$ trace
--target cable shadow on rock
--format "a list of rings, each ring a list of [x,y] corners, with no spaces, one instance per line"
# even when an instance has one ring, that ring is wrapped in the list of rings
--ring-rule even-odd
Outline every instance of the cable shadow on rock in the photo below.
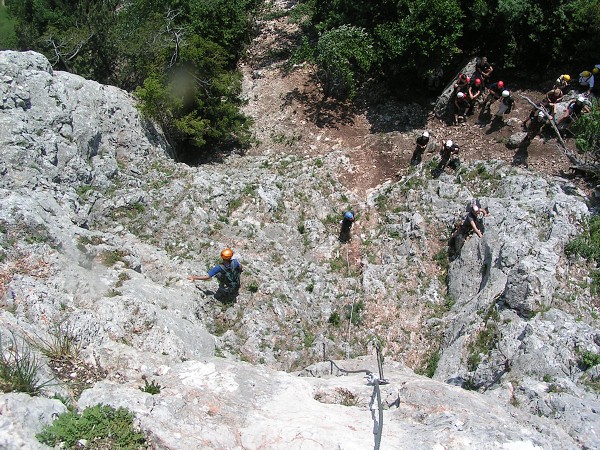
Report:
[[[239,292],[230,292],[220,287],[215,290],[209,288],[205,288],[198,286],[196,286],[199,291],[201,291],[204,297],[211,297],[218,301],[224,305],[231,305],[236,303]]]

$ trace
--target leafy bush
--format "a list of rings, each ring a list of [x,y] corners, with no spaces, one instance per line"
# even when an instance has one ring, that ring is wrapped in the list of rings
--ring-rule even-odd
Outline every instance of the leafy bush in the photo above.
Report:
[[[45,54],[55,68],[68,71],[103,83],[116,85],[129,91],[136,91],[144,113],[159,122],[179,159],[186,162],[195,162],[204,151],[236,145],[244,146],[250,144],[249,119],[241,111],[241,76],[236,70],[236,63],[250,38],[253,15],[260,1],[256,0],[220,0],[167,2],[156,0],[93,0],[70,2],[47,0],[8,1],[7,7],[16,20],[17,45],[21,49],[31,49]]]
[[[258,292],[259,288],[259,286],[257,282],[256,281],[252,281],[248,284],[248,288],[249,292],[254,293]]]
[[[31,351],[26,345],[24,341],[19,345],[13,335],[8,349],[4,351],[2,345],[2,338],[0,335],[0,391],[5,392],[23,392],[34,396],[40,394],[43,387],[50,383],[51,379],[45,382],[40,382],[39,373],[42,365]]]
[[[587,368],[593,367],[599,364],[600,364],[600,354],[595,353],[590,351],[586,351],[581,354],[581,362],[584,367]]]
[[[69,448],[74,448],[80,440],[84,439],[88,442],[85,448],[98,449],[104,449],[108,448],[115,449],[131,450],[145,448],[145,439],[143,434],[135,430],[133,426],[133,415],[127,410],[123,408],[115,409],[109,406],[100,404],[95,406],[86,408],[81,415],[76,412],[67,412],[61,415],[50,425],[44,428],[44,430],[35,436],[42,443],[50,446],[63,445]]]
[[[339,313],[334,311],[334,312],[331,313],[329,317],[328,322],[335,327],[339,327],[341,323],[341,319]]]
[[[459,51],[458,46],[459,39],[462,35],[463,17],[459,2],[455,0],[400,0],[397,6],[397,20],[390,20],[376,26],[374,32],[380,53],[379,61],[386,72],[392,76],[401,73],[411,73],[411,78],[418,77],[423,79],[432,74],[435,69],[446,66]]]
[[[571,127],[571,129],[575,135],[577,149],[596,160],[600,159],[600,99],[592,99],[592,108],[591,112],[582,116],[575,121]]]
[[[430,378],[433,378],[434,375],[438,365],[440,357],[440,353],[439,350],[437,350],[431,354],[427,361],[426,369],[425,370],[425,375]]]
[[[326,98],[330,96],[344,98],[351,98],[356,94],[357,78],[359,74],[368,72],[375,58],[375,54],[371,37],[364,29],[347,25],[342,26],[326,31],[319,36],[316,51],[316,59],[322,72]]]
[[[578,255],[583,257],[589,261],[595,262],[596,264],[600,263],[600,216],[593,216],[586,225],[582,233],[574,239],[567,243],[565,247],[565,254],[570,255]],[[590,275],[592,279],[591,290],[594,294],[600,292],[600,270],[595,270]]]

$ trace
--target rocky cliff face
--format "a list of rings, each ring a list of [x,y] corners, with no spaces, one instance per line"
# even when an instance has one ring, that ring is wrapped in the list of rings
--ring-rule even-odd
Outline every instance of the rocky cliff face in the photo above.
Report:
[[[598,371],[581,366],[581,352],[600,353],[597,313],[579,262],[566,260],[563,245],[578,232],[589,214],[585,196],[567,180],[540,176],[499,162],[480,162],[434,180],[425,167],[400,180],[383,184],[362,198],[344,190],[338,176],[340,166],[351,173],[350,163],[339,148],[322,157],[276,155],[222,157],[221,161],[193,168],[174,162],[160,131],[138,115],[133,99],[123,91],[51,69],[47,59],[36,53],[0,52],[0,155],[1,333],[4,352],[27,349],[40,358],[42,380],[53,380],[38,398],[12,392],[1,395],[0,443],[7,448],[45,448],[31,436],[65,408],[53,395],[73,396],[79,408],[100,403],[130,408],[155,448],[369,448],[375,445],[379,419],[373,386],[360,373],[343,376],[322,360],[335,359],[344,369],[378,371],[373,346],[381,345],[385,354],[381,448],[599,448],[598,396],[587,385],[598,381]],[[203,273],[217,262],[219,251],[229,244],[245,267],[241,292],[235,303],[224,303],[214,298],[215,281],[193,284],[186,276]],[[476,195],[491,209],[483,239],[469,238],[458,257],[449,263],[446,244],[454,222],[462,217],[466,203]],[[78,358],[60,366],[41,350],[61,337],[80,346]],[[359,214],[350,244],[337,242],[341,212],[351,207]],[[157,396],[140,391],[143,375],[164,387]],[[434,380],[414,374],[428,365]]]

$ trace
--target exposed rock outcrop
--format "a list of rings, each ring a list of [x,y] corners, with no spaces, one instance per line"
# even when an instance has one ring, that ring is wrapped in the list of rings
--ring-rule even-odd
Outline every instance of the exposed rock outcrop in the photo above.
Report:
[[[1,295],[0,330],[4,352],[12,345],[26,346],[46,364],[49,360],[38,351],[56,335],[67,336],[81,346],[80,364],[99,375],[84,379],[75,400],[79,408],[100,403],[129,408],[155,448],[371,448],[378,415],[370,401],[375,391],[361,375],[330,376],[320,361],[335,358],[344,368],[377,370],[372,358],[352,359],[373,352],[373,342],[383,342],[387,385],[381,387],[384,401],[382,448],[567,448],[600,446],[597,399],[586,391],[584,381],[598,375],[579,366],[579,351],[600,352],[597,319],[577,320],[582,311],[590,311],[590,289],[575,288],[563,248],[589,214],[583,194],[566,180],[542,177],[494,161],[467,166],[456,175],[444,174],[436,180],[422,167],[402,180],[384,183],[363,200],[341,190],[336,168],[349,163],[339,148],[318,159],[296,156],[225,156],[222,163],[193,168],[174,162],[162,134],[136,112],[134,99],[123,91],[52,69],[45,58],[35,53],[0,52],[1,102],[0,112],[0,191]],[[0,443],[16,435],[15,447],[43,448],[32,436],[64,407],[59,401],[4,393]],[[224,245],[231,245],[245,268],[241,293],[234,304],[223,304],[213,297],[215,282],[192,284],[186,276],[211,268]],[[483,239],[468,238],[458,258],[448,264],[446,248],[452,225],[463,216],[465,204],[476,195],[492,210]],[[359,216],[348,246],[336,241],[341,211],[352,206]],[[46,396],[74,394],[72,383],[60,377],[42,390]],[[422,367],[438,353],[440,357],[433,380],[414,374],[408,367]],[[163,386],[157,396],[139,391],[144,375]],[[309,367],[314,377],[300,377],[274,369],[295,370]],[[47,364],[39,370],[43,382],[54,375]],[[472,393],[453,384],[482,391]],[[485,330],[490,340],[477,339]]]

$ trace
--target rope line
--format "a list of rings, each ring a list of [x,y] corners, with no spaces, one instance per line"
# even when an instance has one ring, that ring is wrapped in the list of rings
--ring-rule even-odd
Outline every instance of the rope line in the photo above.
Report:
[[[359,373],[365,373],[368,384],[373,386],[373,392],[369,406],[374,424],[373,435],[374,433],[374,450],[380,450],[380,446],[382,437],[383,425],[383,407],[381,398],[380,385],[384,385],[390,383],[385,379],[383,377],[383,363],[381,355],[379,343],[377,341],[375,345],[377,356],[377,361],[379,373],[379,378],[371,371],[367,369],[348,370],[341,367],[334,361],[330,359],[326,361],[331,364],[330,374],[333,374],[333,367],[344,374]],[[377,401],[378,415],[375,419],[374,408],[375,399]]]

